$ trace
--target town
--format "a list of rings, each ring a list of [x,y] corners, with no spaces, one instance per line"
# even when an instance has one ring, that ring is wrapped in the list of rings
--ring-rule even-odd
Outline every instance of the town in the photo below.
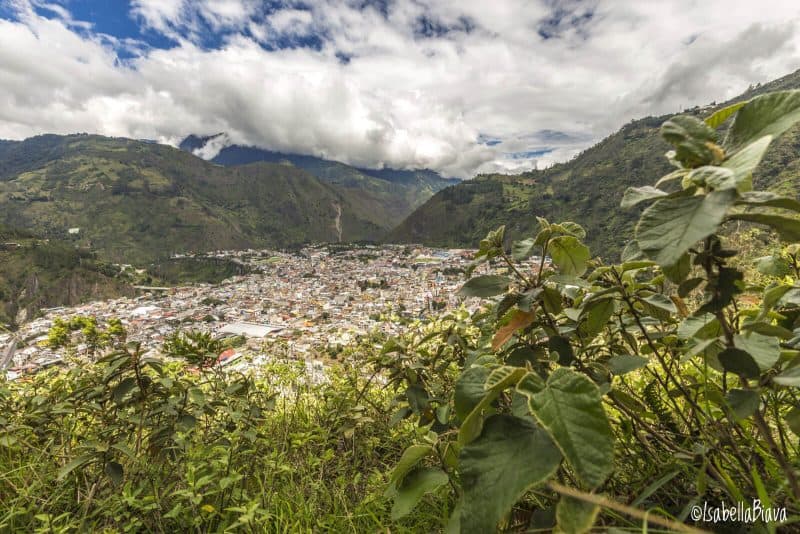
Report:
[[[56,320],[78,316],[96,318],[98,324],[107,324],[110,319],[119,319],[127,332],[127,341],[140,343],[147,352],[158,355],[165,339],[176,331],[200,330],[218,337],[239,336],[242,342],[220,355],[219,365],[251,366],[271,356],[271,350],[280,345],[286,357],[307,361],[311,367],[321,367],[347,344],[372,333],[396,335],[410,321],[465,304],[475,308],[479,301],[464,303],[457,293],[475,251],[464,249],[437,249],[414,246],[387,245],[383,246],[330,244],[305,247],[295,252],[257,251],[220,251],[196,256],[227,258],[247,266],[251,273],[230,278],[216,285],[200,284],[183,287],[139,287],[140,296],[89,303],[75,307],[50,309],[24,325],[15,333],[0,334],[0,360],[10,379],[53,365],[64,364],[67,350],[48,345],[48,333]],[[69,347],[73,354],[84,355],[89,351],[86,344]]]

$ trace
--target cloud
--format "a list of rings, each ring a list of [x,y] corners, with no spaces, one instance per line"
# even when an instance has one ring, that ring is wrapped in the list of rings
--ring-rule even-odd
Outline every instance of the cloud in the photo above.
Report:
[[[38,133],[87,131],[176,143],[189,132],[204,135],[227,132],[231,140],[276,150],[312,154],[367,167],[433,168],[449,175],[468,177],[477,172],[513,172],[568,159],[634,118],[731,98],[752,84],[769,80],[800,67],[797,52],[800,6],[778,1],[639,2],[619,0],[495,0],[490,6],[479,0],[399,0],[380,2],[337,0],[266,2],[251,0],[131,0],[130,16],[140,27],[143,42],[150,36],[169,39],[165,47],[99,34],[89,22],[73,20],[68,3],[43,4],[12,0],[13,17],[0,20],[0,138],[20,138]]]

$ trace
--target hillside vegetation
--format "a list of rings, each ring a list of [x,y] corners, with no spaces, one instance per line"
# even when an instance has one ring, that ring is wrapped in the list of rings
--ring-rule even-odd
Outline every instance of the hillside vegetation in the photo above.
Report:
[[[392,229],[439,190],[454,184],[456,180],[443,178],[431,170],[399,170],[387,168],[379,170],[359,168],[342,163],[307,155],[289,154],[237,145],[223,147],[211,161],[226,166],[234,166],[259,162],[279,163],[294,166],[307,172],[340,191],[350,199],[354,210],[367,220],[372,220],[377,213],[382,215],[376,222]],[[191,135],[180,144],[181,149],[191,152],[199,149],[213,139],[224,135],[203,138]]]
[[[667,173],[671,165],[661,156],[669,147],[659,134],[659,128],[670,116],[646,118],[632,122],[570,161],[546,169],[515,175],[483,175],[440,191],[413,213],[387,237],[387,242],[415,242],[438,246],[467,246],[476,242],[488,232],[500,225],[505,225],[509,236],[516,237],[534,232],[536,226],[534,215],[555,220],[569,219],[593,230],[587,239],[591,248],[609,259],[617,258],[627,240],[632,236],[638,212],[619,210],[618,200],[627,187],[643,186],[651,182],[652,177]],[[754,182],[759,187],[796,197],[800,189],[797,176],[800,169],[800,128],[794,128],[773,143],[754,175]],[[800,70],[785,77],[752,89],[729,102],[744,100],[769,91],[800,88]],[[688,111],[695,116],[711,113],[727,104]]]
[[[74,358],[69,369],[49,369],[25,380],[0,384],[0,529],[13,531],[294,532],[561,532],[794,532],[800,513],[800,200],[755,188],[752,176],[773,143],[800,121],[800,91],[772,92],[701,118],[690,115],[675,116],[661,125],[671,171],[617,197],[620,209],[643,209],[618,264],[595,259],[585,242],[593,232],[572,221],[535,220],[536,231],[508,243],[505,226],[485,235],[459,294],[481,303],[473,313],[465,307],[410,325],[397,337],[368,336],[344,348],[323,380],[312,381],[280,342],[267,347],[273,363],[241,372],[227,372],[214,364],[223,342],[203,333],[189,332],[167,338],[160,358],[129,342],[119,320],[100,325],[88,318],[55,324],[48,342],[67,347],[91,344],[91,355]],[[747,257],[739,246],[738,224],[751,224],[777,237],[774,251],[760,258]]]
[[[176,252],[291,245],[302,242],[377,239],[385,229],[373,221],[379,217],[364,218],[353,202],[327,184],[295,167],[263,163],[227,168],[216,165],[171,147],[125,139],[85,135],[57,136],[47,135],[0,145],[0,221],[10,226],[30,229],[44,237],[72,240],[77,244],[91,247],[108,259],[141,263]]]

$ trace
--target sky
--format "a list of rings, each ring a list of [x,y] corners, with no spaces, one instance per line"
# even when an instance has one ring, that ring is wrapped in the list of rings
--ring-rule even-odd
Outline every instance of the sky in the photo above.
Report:
[[[209,135],[225,131],[232,142],[292,153],[309,154],[368,168],[429,168],[465,179],[484,172],[516,172],[566,161],[635,118],[663,114],[734,97],[750,85],[774,79],[800,68],[800,2],[791,0],[56,0],[0,0],[0,139],[22,139],[36,134],[85,132],[154,140],[175,145],[188,134]]]

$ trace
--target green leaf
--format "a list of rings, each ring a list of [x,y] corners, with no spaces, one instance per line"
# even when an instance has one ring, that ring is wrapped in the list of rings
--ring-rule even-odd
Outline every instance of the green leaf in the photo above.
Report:
[[[105,472],[113,482],[115,485],[119,485],[123,482],[124,474],[123,466],[116,462],[108,462],[105,467]]]
[[[644,304],[645,312],[646,314],[661,320],[666,321],[673,315],[677,313],[677,308],[671,299],[659,293],[655,293],[647,297],[641,299]]]
[[[792,273],[788,262],[781,257],[776,255],[771,256],[768,256],[757,258],[756,263],[756,269],[761,273],[770,276],[782,277]]]
[[[486,298],[505,293],[509,286],[511,279],[505,276],[495,275],[483,275],[471,279],[462,286],[458,293],[462,297],[475,297]]]
[[[723,145],[730,152],[749,143],[754,140],[769,135],[776,137],[788,129],[800,119],[800,91],[780,91],[766,94],[755,98],[739,109],[733,123],[729,129]]]
[[[604,328],[615,311],[616,307],[614,298],[607,298],[590,302],[584,309],[581,315],[584,319],[580,325],[580,329],[583,334],[588,337],[594,337]]]
[[[733,220],[741,220],[769,226],[775,230],[784,241],[793,242],[800,241],[800,219],[793,217],[762,213],[735,213],[728,217]]]
[[[736,192],[732,190],[725,190],[710,193],[704,197],[698,196],[687,198],[661,199],[645,210],[636,228],[636,236],[640,249],[648,256],[663,266],[671,266],[680,260],[683,254],[700,240],[716,232],[725,217],[728,209],[736,200]]]
[[[74,459],[69,462],[58,470],[57,478],[59,481],[64,479],[66,476],[74,470],[83,466],[87,464],[95,459],[94,455],[90,454],[85,454]]]
[[[743,106],[750,101],[743,101],[728,106],[717,111],[705,119],[705,123],[710,127],[716,129],[735,113]]]
[[[785,419],[789,427],[792,431],[796,435],[800,436],[800,408],[794,407],[787,414]]]
[[[679,284],[684,281],[691,271],[691,259],[689,253],[684,253],[678,261],[674,265],[662,267],[662,271],[668,279],[674,283]]]
[[[675,147],[675,153],[674,158],[686,167],[696,167],[706,164],[713,163],[720,159],[723,155],[714,150],[717,140],[717,132],[695,116],[687,115],[677,115],[661,125],[661,134],[664,139]]]
[[[768,191],[752,191],[742,194],[740,199],[737,201],[737,205],[750,206],[757,206],[777,208],[800,212],[800,202],[792,198],[778,195]]]
[[[462,534],[483,534],[495,531],[498,522],[529,488],[542,483],[552,476],[561,461],[561,454],[548,434],[528,420],[506,415],[495,415],[487,419],[480,437],[462,449],[460,456],[461,479],[463,490],[463,504],[461,512]]]
[[[422,445],[416,444],[410,446],[406,449],[398,462],[395,466],[389,478],[389,483],[396,485],[401,482],[408,472],[413,468],[425,457],[429,455],[433,452],[433,448],[429,445]]]
[[[611,357],[606,363],[607,366],[612,373],[616,375],[623,375],[643,367],[647,365],[649,360],[645,358],[638,356],[626,354],[619,354]]]
[[[556,512],[557,524],[557,528],[556,532],[567,534],[582,534],[590,531],[596,519],[599,509],[597,505],[578,499],[566,496],[562,496],[557,506]]]
[[[780,357],[780,350],[779,341],[773,337],[763,335],[755,333],[752,333],[746,336],[742,335],[736,335],[734,339],[735,346],[747,352],[763,371],[773,367]]]
[[[720,363],[726,371],[749,378],[758,378],[760,374],[760,370],[758,365],[752,357],[746,351],[736,348],[725,348],[717,357]]]
[[[772,136],[767,135],[755,141],[731,156],[721,166],[732,171],[732,176],[730,180],[711,181],[708,185],[715,189],[735,188],[742,193],[752,190],[752,173],[758,165],[766,152],[772,139]]]
[[[760,396],[757,390],[731,389],[726,396],[726,399],[736,417],[740,419],[745,419],[753,414],[758,409],[760,402]]]
[[[128,393],[136,386],[136,382],[135,378],[131,377],[125,377],[112,391],[112,398],[116,404],[121,404]]]
[[[548,348],[550,352],[558,354],[558,363],[561,365],[568,365],[575,360],[574,352],[568,339],[562,336],[551,336],[548,340]]]
[[[500,366],[491,371],[484,385],[484,390],[488,391],[490,390],[501,391],[512,385],[514,385],[526,374],[526,370],[520,367],[504,366]]]
[[[524,240],[516,241],[512,244],[512,259],[519,261],[524,260],[528,258],[532,255],[536,245],[534,238],[529,238]]]
[[[687,176],[685,180],[694,185],[702,187],[708,187],[714,189],[719,189],[736,188],[735,176],[733,170],[719,166],[705,165],[692,170]]]
[[[607,417],[602,405],[600,392],[596,385],[587,377],[571,369],[562,367],[555,370],[548,378],[545,389],[531,397],[530,402],[532,410],[537,418],[548,430],[582,482],[591,488],[597,487],[606,479],[613,469],[613,434]]]
[[[392,520],[397,520],[409,514],[416,506],[425,494],[435,491],[442,486],[448,483],[448,475],[442,469],[427,467],[416,469],[407,475],[403,480],[402,484],[397,489],[391,514]]]
[[[632,207],[644,201],[650,200],[669,195],[664,191],[651,186],[644,186],[642,187],[628,187],[624,193],[620,206],[624,209]]]
[[[463,372],[456,382],[454,394],[454,404],[457,417],[463,422],[480,402],[485,395],[484,385],[491,371],[484,367],[476,366],[469,368]]]
[[[560,236],[551,240],[548,249],[551,258],[554,264],[558,267],[561,274],[580,276],[586,271],[586,263],[591,257],[589,249],[576,238],[572,236]]]
[[[782,372],[773,378],[773,382],[777,384],[785,386],[800,387],[800,366],[796,366],[788,369]]]

